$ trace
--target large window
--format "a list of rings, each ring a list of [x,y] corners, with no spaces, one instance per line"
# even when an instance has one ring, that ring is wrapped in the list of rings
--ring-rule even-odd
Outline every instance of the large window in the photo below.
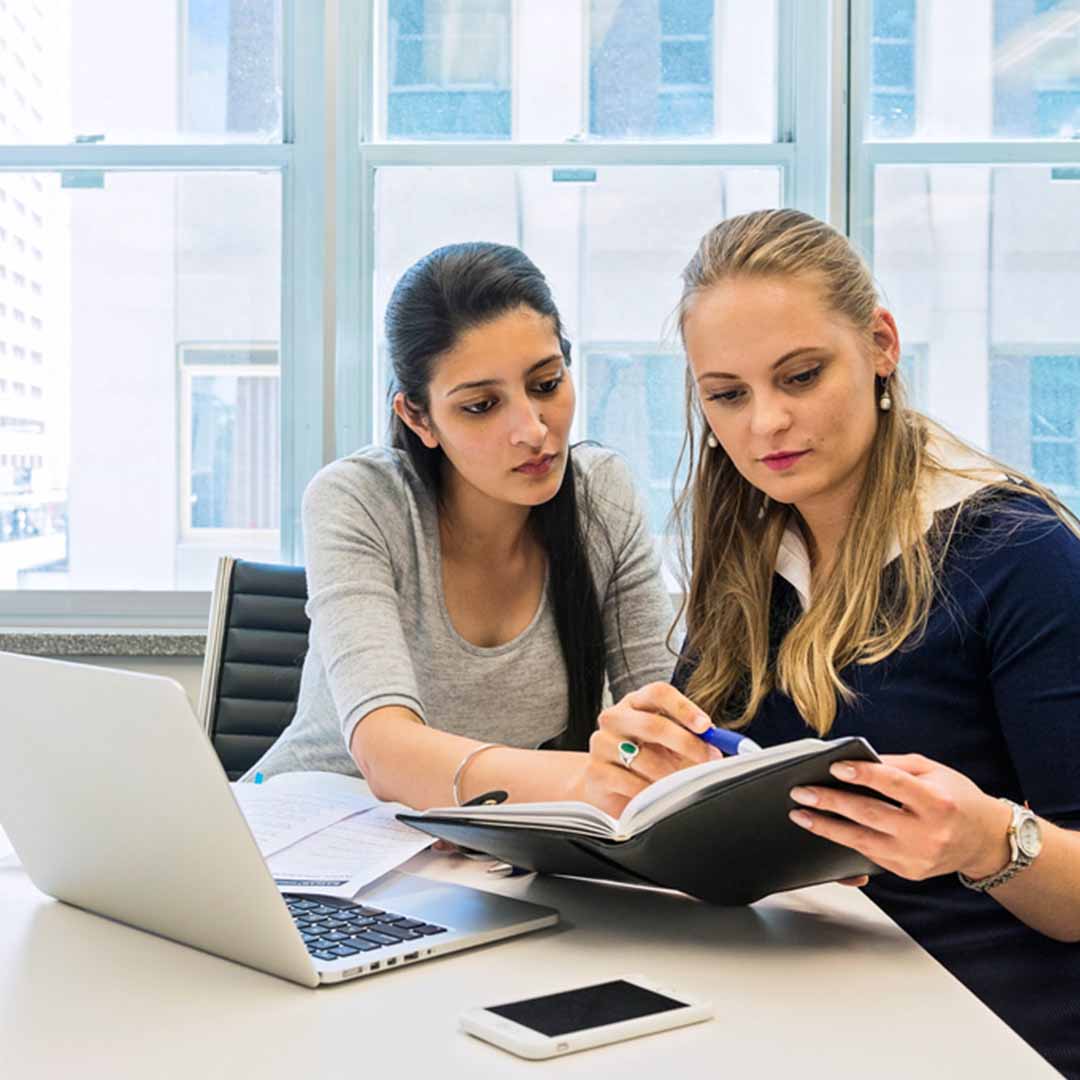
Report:
[[[9,620],[60,609],[98,621],[142,605],[132,591],[153,594],[150,622],[168,622],[173,611],[190,610],[181,597],[210,590],[218,557],[226,553],[270,560],[300,558],[296,512],[299,489],[321,461],[322,197],[321,63],[304,72],[304,58],[321,57],[322,15],[293,0],[103,0],[93,3],[8,0],[0,5],[0,513],[0,604]]]
[[[370,126],[377,139],[547,141],[687,139],[773,140],[777,129],[780,42],[777,0],[472,0],[374,0],[374,57],[359,57],[360,71],[373,67],[378,73]]]
[[[1073,135],[1066,95],[1080,77],[1080,1],[1070,0],[879,0],[855,7],[853,99],[866,105],[856,113],[851,234],[869,256],[912,355],[901,371],[913,378],[916,403],[957,433],[1050,486],[1075,506],[1080,495],[1077,450],[1080,414],[1080,332],[1073,299],[1080,284],[1080,145]],[[885,124],[875,104],[881,63],[878,52],[883,26],[897,27],[901,8],[919,46],[911,53],[910,83],[916,97],[909,124]]]
[[[339,453],[386,431],[387,375],[381,328],[390,289],[407,266],[439,245],[476,238],[521,246],[550,280],[572,342],[578,407],[573,437],[599,441],[623,451],[641,482],[655,532],[661,532],[671,508],[671,483],[684,427],[682,359],[669,322],[679,294],[679,275],[702,234],[726,215],[797,200],[816,213],[826,213],[822,163],[807,147],[823,137],[809,111],[796,123],[790,77],[797,9],[763,0],[563,0],[550,4],[503,0],[383,0],[375,13],[376,82],[368,116],[361,82],[359,170],[355,186],[345,189],[344,221],[353,220],[360,257],[337,280],[342,323],[337,339],[357,351],[346,364],[371,381],[338,401]],[[802,6],[801,40],[807,49],[829,31],[823,20]],[[803,95],[825,97],[823,69],[802,64]],[[350,412],[351,401],[367,401],[364,413]]]
[[[701,234],[724,217],[757,207],[793,205],[835,222],[869,258],[902,331],[905,377],[917,404],[961,434],[1080,502],[1080,336],[1074,316],[1080,264],[1080,0],[430,0],[168,0],[0,1],[0,611],[9,623],[47,610],[72,611],[92,592],[95,615],[140,605],[135,590],[151,590],[146,622],[168,623],[171,596],[205,596],[220,553],[300,562],[299,495],[320,464],[385,435],[387,368],[381,325],[390,288],[408,264],[442,243],[483,238],[520,245],[549,277],[570,335],[579,404],[573,436],[612,444],[632,463],[657,534],[663,531],[684,421],[681,349],[672,322],[681,271]],[[326,93],[334,91],[336,130],[327,131]]]

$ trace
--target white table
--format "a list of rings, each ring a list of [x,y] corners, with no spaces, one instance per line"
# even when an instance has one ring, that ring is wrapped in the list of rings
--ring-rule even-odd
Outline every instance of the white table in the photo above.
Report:
[[[55,902],[37,892],[13,858],[0,863],[0,1074],[21,1080],[157,1080],[389,1078],[596,1077],[690,1080],[700,1078],[918,1077],[1036,1078],[1059,1075],[856,890],[824,886],[776,897],[743,909],[716,909],[670,894],[558,879],[493,877],[461,857],[421,855],[408,869],[551,904],[562,911],[561,927],[314,992]],[[713,1001],[719,1020],[544,1063],[524,1062],[455,1030],[462,1008],[525,997],[584,981],[598,981],[637,971]]]

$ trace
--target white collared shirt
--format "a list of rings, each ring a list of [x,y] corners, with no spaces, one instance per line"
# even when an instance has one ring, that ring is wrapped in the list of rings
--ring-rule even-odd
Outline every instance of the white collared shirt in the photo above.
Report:
[[[1005,475],[995,470],[988,460],[976,451],[955,443],[938,427],[930,422],[929,448],[934,457],[949,468],[972,470],[991,470],[984,478],[975,479],[934,471],[928,475],[922,491],[922,525],[924,533],[931,528],[936,513],[954,506],[989,484],[1006,479]],[[801,530],[795,522],[790,521],[782,537],[774,571],[795,588],[803,611],[810,606],[812,571],[809,552]],[[894,538],[885,561],[886,566],[900,555],[899,541]]]

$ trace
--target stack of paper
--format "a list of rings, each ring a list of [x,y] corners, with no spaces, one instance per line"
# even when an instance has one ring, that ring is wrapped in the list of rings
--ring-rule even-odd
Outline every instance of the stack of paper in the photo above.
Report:
[[[347,897],[428,847],[435,839],[398,822],[395,815],[406,808],[399,804],[381,802],[371,795],[365,782],[348,777],[313,772],[281,774],[262,784],[234,783],[233,791],[277,884],[281,889]]]

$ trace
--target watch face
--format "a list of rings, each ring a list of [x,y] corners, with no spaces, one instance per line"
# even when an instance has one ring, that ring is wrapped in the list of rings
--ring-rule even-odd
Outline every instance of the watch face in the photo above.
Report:
[[[1041,830],[1037,821],[1033,818],[1027,818],[1020,825],[1016,835],[1018,846],[1023,853],[1030,858],[1036,857],[1041,850],[1042,844]]]

